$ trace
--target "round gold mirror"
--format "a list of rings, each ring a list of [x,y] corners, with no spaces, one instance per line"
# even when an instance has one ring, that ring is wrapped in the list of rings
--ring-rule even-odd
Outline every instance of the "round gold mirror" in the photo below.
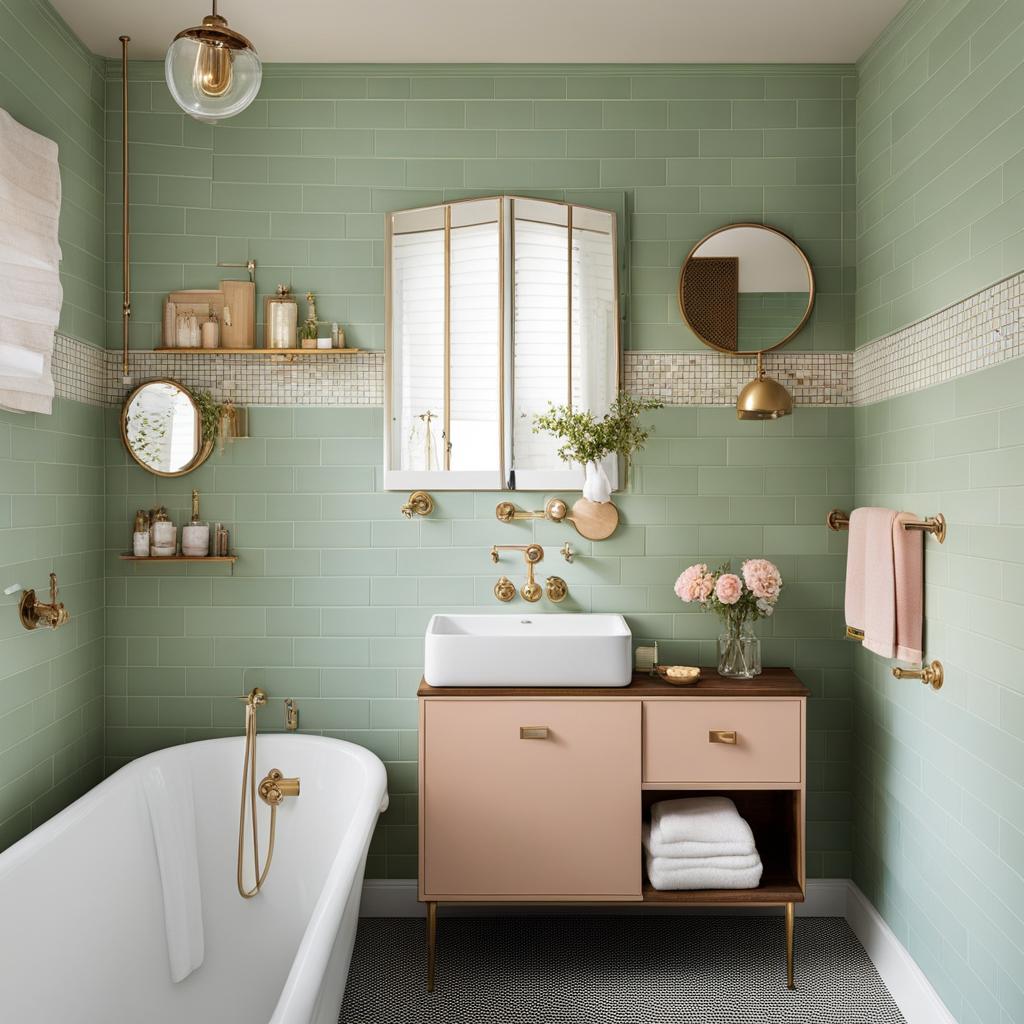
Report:
[[[121,416],[121,435],[126,448],[136,463],[153,474],[164,477],[177,477],[196,469],[208,458],[213,448],[213,441],[204,441],[201,412],[195,398],[188,389],[173,380],[157,379],[140,384],[126,397]]]
[[[745,223],[723,226],[705,237],[692,249],[681,270],[679,282],[679,305],[684,321],[702,343],[729,355],[752,356],[784,345],[803,328],[813,308],[815,288],[811,265],[800,247],[782,231],[760,224]]]

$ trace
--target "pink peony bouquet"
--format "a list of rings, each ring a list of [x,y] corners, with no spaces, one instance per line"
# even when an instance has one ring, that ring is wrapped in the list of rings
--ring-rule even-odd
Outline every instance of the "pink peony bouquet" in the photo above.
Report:
[[[771,616],[780,595],[783,583],[779,569],[767,559],[750,559],[743,563],[739,574],[732,573],[729,563],[714,571],[710,570],[706,564],[700,563],[690,566],[678,577],[674,589],[677,596],[685,603],[697,603],[705,610],[713,611],[721,617],[730,634],[738,635],[747,620],[755,621],[761,618]]]

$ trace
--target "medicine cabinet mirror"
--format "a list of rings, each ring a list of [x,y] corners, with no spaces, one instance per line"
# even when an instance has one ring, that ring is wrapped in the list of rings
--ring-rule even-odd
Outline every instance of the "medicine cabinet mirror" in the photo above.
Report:
[[[577,489],[583,482],[583,470],[559,461],[557,439],[533,432],[533,417],[553,403],[604,414],[616,396],[620,375],[619,281],[621,259],[615,210],[525,197],[502,196],[465,200],[392,213],[387,217],[385,489]],[[610,458],[606,469],[615,485],[618,468]]]
[[[169,379],[156,379],[141,384],[130,393],[123,406],[121,418],[122,439],[132,459],[143,468],[156,475],[164,477],[177,477],[190,472],[204,463],[213,450],[213,442],[203,440],[202,418],[198,404],[189,390],[177,382]]]
[[[731,224],[714,231],[695,246],[682,267],[679,285],[679,307],[686,323],[702,343],[728,354],[751,356],[783,345],[801,330],[810,315],[814,300],[814,277],[809,261],[798,245],[781,231],[761,224]]]

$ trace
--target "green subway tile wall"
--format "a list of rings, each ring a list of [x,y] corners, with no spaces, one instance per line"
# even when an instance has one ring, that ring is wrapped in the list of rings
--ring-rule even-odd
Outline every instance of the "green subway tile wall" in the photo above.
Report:
[[[58,143],[62,193],[59,238],[62,250],[61,277],[64,295],[59,331],[102,347],[106,328],[104,309],[104,100],[103,61],[88,52],[51,8],[40,0],[0,0],[0,106],[19,122]]]
[[[101,408],[57,399],[52,416],[0,413],[0,591],[15,582],[46,593],[50,570],[58,573],[61,595],[73,617],[59,630],[24,631],[17,616],[18,595],[0,596],[0,790],[0,850],[17,839],[98,782],[103,774],[104,688],[104,562],[103,551],[104,485],[104,414]]]
[[[398,509],[405,496],[379,491],[381,409],[257,408],[250,411],[251,435],[184,479],[160,480],[127,463],[111,418],[107,433],[107,767],[161,746],[240,731],[241,711],[233,696],[258,683],[278,701],[291,695],[299,701],[301,727],[364,743],[387,762],[392,803],[374,840],[370,875],[404,878],[416,875],[416,689],[422,672],[422,632],[434,611],[518,611],[495,601],[491,589],[501,571],[518,578],[521,566],[491,564],[490,544],[535,539],[548,548],[544,574],[562,574],[572,589],[563,611],[622,611],[636,636],[659,639],[665,659],[687,663],[713,663],[717,620],[682,606],[671,590],[676,576],[689,562],[765,555],[779,562],[787,584],[776,616],[759,626],[767,663],[793,665],[815,694],[809,706],[809,870],[814,876],[848,876],[850,868],[851,649],[840,637],[845,538],[823,526],[827,509],[852,502],[852,410],[803,409],[792,419],[770,424],[738,422],[729,408],[672,408],[651,415],[655,432],[636,466],[632,490],[617,497],[624,523],[611,540],[592,544],[551,523],[500,524],[494,516],[497,493],[437,493],[437,511],[427,520],[403,521]],[[132,511],[164,501],[180,521],[193,486],[201,490],[203,517],[230,523],[240,558],[232,578],[224,569],[129,564],[114,557],[126,547]],[[565,564],[556,553],[567,539],[580,551],[575,563]],[[523,507],[543,507],[543,494],[512,495]],[[282,706],[276,702],[261,725],[279,729]]]
[[[241,116],[216,127],[195,122],[176,109],[163,82],[163,64],[139,61],[131,66],[130,119],[134,254],[133,347],[150,348],[158,341],[162,297],[172,288],[213,286],[225,275],[215,264],[256,258],[259,299],[284,280],[298,293],[314,290],[322,320],[343,322],[351,344],[383,348],[384,212],[469,195],[514,191],[618,207],[628,192],[632,303],[629,344],[642,350],[678,350],[702,347],[681,322],[675,299],[679,267],[692,245],[710,230],[732,220],[764,221],[795,235],[814,263],[819,291],[815,312],[794,348],[846,351],[853,347],[854,252],[854,68],[850,66],[538,68],[267,65],[260,97]],[[106,302],[109,344],[116,344],[120,327],[120,67],[108,61],[106,95],[108,269]]]
[[[0,640],[0,846],[5,847],[82,793],[101,777],[103,748],[103,516],[104,468],[102,410],[57,399],[52,416],[0,414],[0,590],[15,582],[45,591],[50,570],[56,570],[74,619],[59,631],[24,632],[16,616],[17,597],[0,597],[3,613]],[[62,249],[61,278],[64,297],[59,329],[65,334],[103,346],[106,327],[104,311],[104,62],[88,53],[50,6],[37,0],[0,0],[0,105],[20,123],[58,142],[62,192],[59,238]]]
[[[858,263],[856,337],[858,345],[907,326],[1024,267],[1024,112],[1020,100],[1024,86],[1024,7],[1019,0],[912,0],[858,64],[857,123],[857,219]]]
[[[961,1024],[986,1024],[1024,1020],[1024,881],[1020,869],[1024,858],[1024,784],[1024,688],[1022,684],[1024,592],[1024,358],[948,384],[856,410],[856,502],[946,515],[951,525],[944,546],[926,539],[925,654],[943,661],[947,679],[939,694],[913,681],[892,679],[888,663],[858,648],[854,722],[855,750],[854,878],[885,918]]]

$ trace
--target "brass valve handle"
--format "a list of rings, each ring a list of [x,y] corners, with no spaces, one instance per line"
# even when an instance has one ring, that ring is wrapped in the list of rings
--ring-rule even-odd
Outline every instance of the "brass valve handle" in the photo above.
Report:
[[[272,769],[259,784],[258,791],[260,798],[270,806],[278,806],[287,796],[296,797],[300,795],[300,778],[286,778],[280,770]]]

